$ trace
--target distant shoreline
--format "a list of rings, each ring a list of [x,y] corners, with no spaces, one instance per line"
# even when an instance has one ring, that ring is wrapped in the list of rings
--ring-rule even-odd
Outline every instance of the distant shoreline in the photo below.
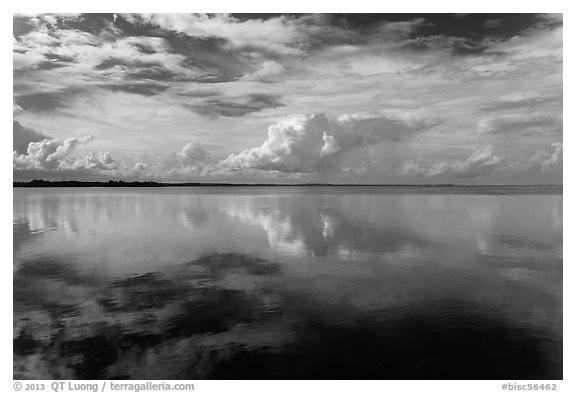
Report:
[[[351,184],[317,183],[292,183],[288,184],[274,183],[166,183],[150,181],[139,182],[139,181],[130,182],[120,181],[95,182],[79,181],[55,181],[34,180],[27,182],[13,182],[13,188],[36,188],[59,187],[93,187],[116,188],[123,188],[138,187],[143,188],[176,187],[381,187],[424,188],[549,188],[563,189],[563,185],[505,185],[501,184],[471,185],[445,184]]]

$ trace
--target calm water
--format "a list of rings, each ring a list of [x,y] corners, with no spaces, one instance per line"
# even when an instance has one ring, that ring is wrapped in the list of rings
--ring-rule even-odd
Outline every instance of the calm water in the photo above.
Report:
[[[475,195],[470,190],[448,194],[372,188],[283,187],[277,188],[72,189],[14,189],[13,222],[14,246],[14,378],[51,379],[445,379],[562,379],[562,195],[504,189],[503,195]]]

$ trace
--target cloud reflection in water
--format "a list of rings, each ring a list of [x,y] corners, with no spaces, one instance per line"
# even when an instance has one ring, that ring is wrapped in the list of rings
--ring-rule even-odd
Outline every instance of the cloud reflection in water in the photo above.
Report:
[[[562,259],[561,196],[484,196],[299,193],[209,194],[168,190],[150,192],[86,190],[63,193],[53,190],[14,192],[14,377],[23,379],[96,378],[169,379],[224,378],[478,379],[561,378],[562,332]]]

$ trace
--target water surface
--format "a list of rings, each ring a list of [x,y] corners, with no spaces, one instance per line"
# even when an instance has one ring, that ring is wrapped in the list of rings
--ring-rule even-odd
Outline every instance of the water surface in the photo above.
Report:
[[[23,379],[449,379],[562,379],[562,196],[542,189],[446,190],[329,187],[207,188],[149,189],[14,189],[13,224],[14,246],[14,378]]]

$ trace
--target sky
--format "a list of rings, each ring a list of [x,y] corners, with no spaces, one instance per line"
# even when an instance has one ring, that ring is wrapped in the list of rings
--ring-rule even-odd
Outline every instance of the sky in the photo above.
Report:
[[[561,14],[83,14],[15,14],[13,18],[13,180],[148,180],[173,182],[294,183],[322,182],[354,184],[562,184],[563,143],[562,108],[563,27]]]

